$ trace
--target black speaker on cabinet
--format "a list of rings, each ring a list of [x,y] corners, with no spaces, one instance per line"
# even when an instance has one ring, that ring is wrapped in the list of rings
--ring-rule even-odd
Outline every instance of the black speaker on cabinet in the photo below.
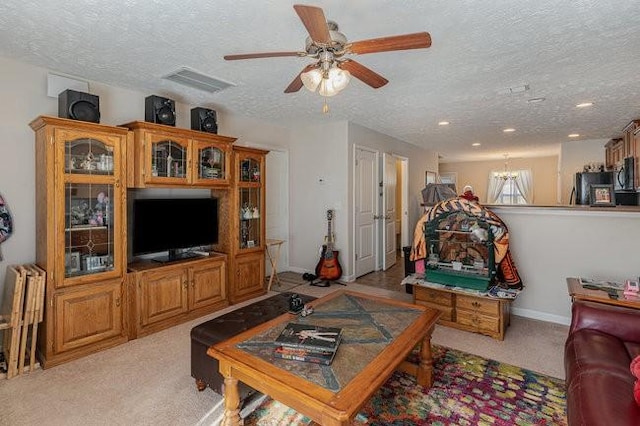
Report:
[[[145,121],[155,123],[167,125],[171,126],[175,126],[176,121],[175,104],[174,100],[154,95],[152,95],[145,98]]]
[[[209,109],[201,107],[197,107],[192,109],[191,110],[191,129],[211,133],[217,133],[218,128],[216,118],[217,118],[216,111]]]
[[[67,89],[59,94],[58,99],[58,117],[97,123],[100,123],[99,97],[91,94]]]

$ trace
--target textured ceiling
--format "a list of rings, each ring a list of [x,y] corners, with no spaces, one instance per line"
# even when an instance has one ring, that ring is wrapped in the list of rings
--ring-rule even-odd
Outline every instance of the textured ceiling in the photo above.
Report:
[[[302,122],[316,123],[331,120],[348,120],[408,142],[438,151],[445,160],[516,157],[557,152],[558,143],[567,141],[569,133],[579,133],[584,140],[616,137],[631,119],[640,118],[640,7],[630,0],[461,0],[427,0],[328,0],[309,3],[323,8],[327,19],[334,20],[350,41],[424,31],[430,32],[434,44],[428,49],[362,55],[355,59],[389,79],[390,83],[377,91],[354,79],[341,94],[329,99],[330,113],[322,115],[322,98],[303,89],[293,94],[283,94],[285,88],[310,59],[290,57],[224,62],[223,54],[303,50],[307,33],[288,0],[208,0],[117,0],[108,2],[71,0],[3,0],[0,4],[0,55],[80,78],[165,96],[182,102],[264,119],[284,126]],[[161,78],[184,66],[237,85],[215,94],[197,91]],[[506,88],[526,85],[531,88],[524,93],[504,94]],[[596,102],[592,108],[579,109],[574,106],[583,100]],[[546,97],[543,103],[530,104],[528,98]],[[452,122],[449,126],[437,126],[442,119]],[[517,129],[514,133],[502,133],[507,126]],[[481,142],[481,147],[471,148],[472,142]]]

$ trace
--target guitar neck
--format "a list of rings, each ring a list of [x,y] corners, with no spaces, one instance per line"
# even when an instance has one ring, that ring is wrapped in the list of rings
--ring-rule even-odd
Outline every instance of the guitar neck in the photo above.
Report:
[[[325,245],[327,246],[327,250],[332,250],[335,238],[334,233],[333,235],[332,228],[333,210],[328,210],[327,213],[327,234],[325,237]]]

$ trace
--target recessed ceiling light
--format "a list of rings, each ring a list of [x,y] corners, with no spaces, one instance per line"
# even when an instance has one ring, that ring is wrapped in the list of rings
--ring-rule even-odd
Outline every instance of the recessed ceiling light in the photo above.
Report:
[[[576,138],[580,136],[578,133],[571,133],[573,134],[569,134],[568,137],[572,138]]]
[[[506,128],[502,130],[506,133],[515,132],[515,128]]]
[[[448,125],[451,123],[448,121],[441,121],[437,123],[439,124],[437,125],[444,126]]]
[[[583,102],[585,103],[580,103],[575,106],[578,108],[583,108],[593,106],[593,102]]]
[[[476,147],[481,145],[481,143],[479,142],[474,142],[476,143],[472,143],[472,146]]]
[[[532,98],[527,100],[528,103],[532,103],[532,104],[536,103],[540,103],[545,101],[547,99],[543,97],[538,97],[536,98]]]

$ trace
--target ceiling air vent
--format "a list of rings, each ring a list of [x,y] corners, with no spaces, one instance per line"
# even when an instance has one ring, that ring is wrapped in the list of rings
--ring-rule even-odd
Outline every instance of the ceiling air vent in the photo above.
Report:
[[[164,77],[163,78],[189,87],[211,93],[215,93],[230,87],[236,86],[234,84],[200,73],[188,68],[182,68]]]

